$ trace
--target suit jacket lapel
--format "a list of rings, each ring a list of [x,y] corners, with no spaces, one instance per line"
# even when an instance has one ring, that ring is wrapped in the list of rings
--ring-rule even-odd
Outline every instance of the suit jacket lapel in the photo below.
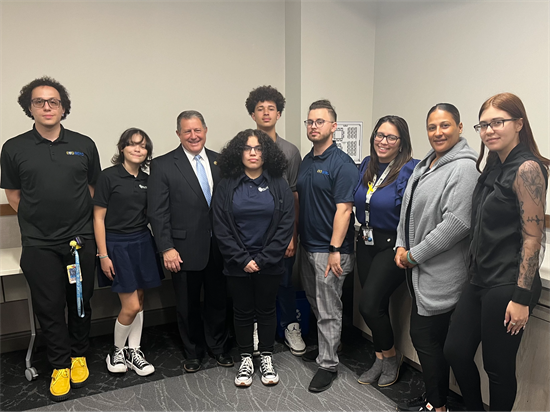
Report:
[[[175,151],[174,155],[174,159],[176,166],[182,174],[184,178],[188,183],[191,188],[195,193],[198,198],[203,200],[206,205],[207,203],[205,197],[197,177],[188,159],[181,146],[178,148],[180,149]]]
[[[221,180],[219,168],[217,164],[217,161],[218,153],[212,151],[208,149],[205,149],[209,162],[212,175],[213,183],[214,187],[213,188],[213,193],[216,188],[220,180]]]

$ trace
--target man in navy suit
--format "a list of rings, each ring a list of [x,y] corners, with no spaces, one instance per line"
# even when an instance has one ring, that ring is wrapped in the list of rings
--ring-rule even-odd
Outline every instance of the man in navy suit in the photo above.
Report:
[[[158,249],[162,253],[165,267],[171,272],[176,299],[178,326],[183,343],[185,356],[184,369],[190,373],[200,370],[202,359],[209,349],[220,366],[233,367],[233,360],[226,352],[228,333],[226,322],[226,282],[223,273],[223,260],[212,232],[212,215],[210,205],[213,193],[220,179],[219,171],[216,161],[218,154],[205,148],[207,129],[203,116],[199,112],[190,110],[181,113],[177,119],[177,134],[182,144],[176,149],[151,161],[148,185],[148,215]],[[200,296],[204,285],[204,306],[202,314]]]

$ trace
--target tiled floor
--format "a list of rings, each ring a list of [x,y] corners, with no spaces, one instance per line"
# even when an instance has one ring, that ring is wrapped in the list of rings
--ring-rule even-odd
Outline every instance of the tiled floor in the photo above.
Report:
[[[147,358],[156,368],[155,374],[147,377],[140,377],[131,371],[123,375],[115,375],[108,372],[105,365],[105,356],[112,347],[112,335],[103,336],[92,338],[87,360],[91,374],[88,383],[84,388],[73,390],[72,400],[98,394],[104,394],[111,391],[184,375],[182,346],[176,323],[144,328],[142,343],[142,348]],[[36,381],[28,382],[24,376],[24,360],[26,351],[12,352],[0,355],[0,410],[7,411],[26,410],[56,404],[48,398],[50,368],[47,362],[45,347],[39,347],[34,356],[33,365],[38,370],[39,376]],[[350,325],[344,325],[342,336],[343,347],[340,357],[341,362],[357,377],[373,362],[372,344],[362,336],[359,330]],[[409,365],[403,364],[398,382],[390,387],[382,388],[374,387],[396,403],[423,393],[423,385],[420,373]],[[316,344],[316,332],[314,322],[306,341],[310,345]],[[213,359],[204,360],[204,369],[219,368]],[[455,394],[449,403],[454,409],[461,409],[459,398]],[[284,344],[276,342],[275,353],[289,352]],[[237,360],[237,349],[234,347],[231,353]],[[219,370],[223,374],[232,373],[225,370]],[[307,387],[310,382],[300,382]],[[60,410],[66,409],[60,406]]]

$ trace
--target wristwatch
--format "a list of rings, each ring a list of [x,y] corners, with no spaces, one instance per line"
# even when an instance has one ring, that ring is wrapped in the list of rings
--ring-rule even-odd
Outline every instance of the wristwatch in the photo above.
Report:
[[[340,252],[341,248],[342,247],[336,247],[332,245],[329,245],[329,252],[332,253],[336,252]]]

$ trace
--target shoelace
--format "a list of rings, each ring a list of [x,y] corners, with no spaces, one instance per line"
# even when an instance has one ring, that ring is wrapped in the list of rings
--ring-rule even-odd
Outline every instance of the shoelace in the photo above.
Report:
[[[292,329],[293,330],[288,330],[288,334],[291,339],[299,339],[297,338],[301,337],[301,332],[300,330]]]
[[[125,363],[124,348],[120,348],[122,349],[116,349],[113,356],[113,360],[114,364],[121,363]]]
[[[82,368],[83,366],[84,368],[85,364],[84,358],[80,357],[76,357],[78,358],[73,358],[72,361],[71,368],[74,368],[74,364],[77,363],[79,363]]]
[[[266,356],[262,355],[261,360],[261,367],[264,374],[272,375],[276,375],[272,364],[272,356]]]
[[[136,348],[130,348],[131,358],[132,363],[137,366],[141,369],[150,364],[144,359],[144,355],[140,349]]]
[[[58,379],[63,378],[68,378],[68,370],[66,369],[59,369],[58,368],[57,373],[55,376],[51,376],[54,378],[54,384]]]
[[[240,366],[238,375],[239,377],[244,376],[248,376],[252,374],[253,372],[253,367],[252,358],[247,356],[242,358],[242,361]]]

